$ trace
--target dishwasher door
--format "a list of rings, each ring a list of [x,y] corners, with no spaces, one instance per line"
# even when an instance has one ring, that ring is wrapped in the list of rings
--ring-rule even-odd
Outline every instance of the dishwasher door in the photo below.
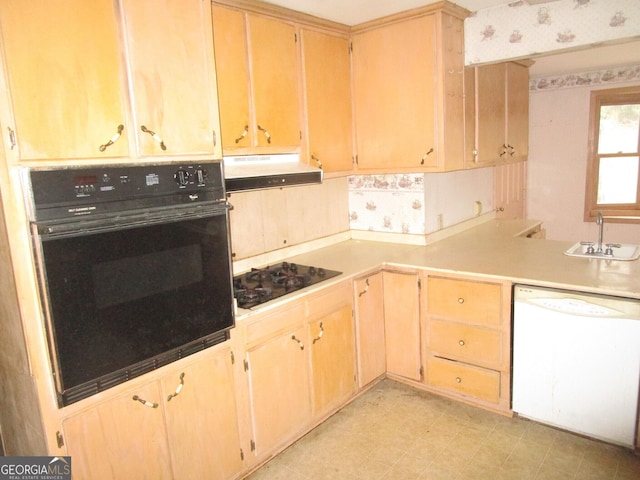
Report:
[[[640,377],[640,301],[620,298],[517,285],[514,287],[513,364],[513,384],[512,405],[513,411],[525,417],[602,440],[630,447],[634,447],[636,434]]]

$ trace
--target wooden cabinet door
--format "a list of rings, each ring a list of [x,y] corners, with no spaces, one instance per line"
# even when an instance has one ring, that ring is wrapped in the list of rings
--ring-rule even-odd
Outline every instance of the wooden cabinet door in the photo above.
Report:
[[[505,125],[506,105],[505,89],[506,83],[506,71],[504,63],[479,67],[475,68],[476,118],[475,124],[476,132],[476,165],[485,166],[494,164],[504,160],[507,154]]]
[[[526,66],[510,62],[506,64],[507,92],[507,117],[506,121],[509,161],[518,161],[526,160],[528,155],[529,131],[529,70]]]
[[[161,383],[172,465],[175,479],[187,479],[201,478],[225,480],[233,477],[242,470],[236,399],[232,369],[230,348],[224,348],[212,354],[208,354],[197,362],[187,366],[180,372],[165,377]]]
[[[358,379],[359,387],[363,387],[384,374],[386,370],[386,357],[383,282],[382,273],[377,273],[364,278],[357,279],[354,284],[357,349]]]
[[[390,168],[397,167],[427,168],[437,165],[435,126],[435,51],[436,39],[434,14],[387,25],[353,35],[353,69],[355,120],[358,166],[359,170]]]
[[[386,358],[386,372],[419,381],[422,377],[421,368],[421,341],[419,315],[419,295],[418,276],[414,274],[384,271],[383,276]]]
[[[222,128],[222,144],[226,153],[228,149],[251,147],[254,143],[253,136],[252,119],[250,115],[248,55],[247,50],[245,24],[245,14],[241,11],[213,4],[212,9],[213,33],[218,84],[220,117]]]
[[[125,87],[124,76],[120,58],[116,15],[113,0],[62,0],[54,2],[37,2],[5,1],[0,9],[0,24],[15,123],[15,134],[20,158],[24,160],[122,157],[128,154],[126,132],[104,151],[99,150],[117,133],[119,124],[126,126],[125,101],[121,93]]]
[[[302,29],[303,65],[306,105],[307,145],[307,162],[312,165],[321,167],[326,173],[351,171],[353,163],[351,77],[349,45],[348,39],[312,30]]]
[[[220,133],[211,20],[210,2],[206,0],[183,0],[179,2],[171,0],[121,0],[124,13],[124,26],[131,81],[138,155],[214,154],[221,158]],[[155,133],[143,132],[143,127]]]
[[[277,337],[247,352],[249,373],[249,387],[254,429],[256,455],[260,457],[280,445],[284,445],[308,425],[311,414],[309,392],[308,341],[305,328],[303,327]]]
[[[494,184],[493,199],[496,212],[496,218],[503,219],[526,219],[526,213],[527,170],[527,162],[523,160],[518,162],[501,164],[494,167]]]
[[[173,478],[162,409],[162,394],[158,383],[154,382],[132,392],[109,401],[62,421],[67,454],[73,458],[73,478],[79,480],[111,480],[121,478]],[[133,395],[159,406],[152,408],[134,400]]]
[[[298,51],[295,28],[291,24],[262,16],[249,14],[247,18],[248,24],[252,90],[255,113],[256,128],[255,135],[257,146],[263,147],[284,146],[299,146],[301,142],[299,88],[299,70]]]
[[[300,147],[301,141],[299,85],[299,58],[296,31],[293,25],[282,21],[215,5],[212,9],[213,32],[220,100],[220,112],[223,134],[223,149],[226,154],[245,154],[249,153],[294,151]]]
[[[441,16],[441,28],[442,60],[438,67],[441,86],[438,90],[439,100],[442,104],[438,111],[437,159],[431,158],[434,165],[439,165],[442,170],[454,170],[463,168],[465,153],[465,82],[464,55],[464,20],[444,13]],[[429,157],[436,156],[432,153]]]
[[[342,306],[312,323],[310,327],[311,335],[311,358],[313,382],[314,417],[318,417],[343,404],[355,393],[355,350],[354,331],[351,302]]]

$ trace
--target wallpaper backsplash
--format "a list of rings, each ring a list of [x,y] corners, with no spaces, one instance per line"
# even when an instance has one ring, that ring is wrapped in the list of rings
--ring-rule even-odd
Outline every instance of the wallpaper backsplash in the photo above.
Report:
[[[350,225],[352,229],[398,233],[425,234],[424,176],[424,174],[390,174],[388,175],[370,175],[352,176],[348,178],[349,194]]]
[[[493,209],[493,168],[488,168],[442,173],[420,174],[358,175],[348,177],[349,219],[350,229],[377,232],[424,235],[462,222],[478,215],[476,201],[482,205],[482,214]]]
[[[530,57],[540,54],[592,45],[596,43],[626,39],[640,35],[640,0],[558,0],[552,2],[536,5],[529,5],[522,1],[516,1],[500,6],[478,10],[465,20],[465,64],[470,65]]]

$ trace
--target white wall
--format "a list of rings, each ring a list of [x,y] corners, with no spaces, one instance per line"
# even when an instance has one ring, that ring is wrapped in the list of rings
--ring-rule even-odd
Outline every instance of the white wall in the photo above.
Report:
[[[548,239],[572,241],[597,240],[597,229],[595,223],[583,221],[588,145],[588,135],[590,92],[596,89],[615,88],[640,84],[637,80],[609,85],[586,86],[532,91],[530,95],[530,145],[528,167],[528,190],[527,207],[528,217],[543,220]],[[640,225],[605,223],[604,241],[624,243],[640,243]]]

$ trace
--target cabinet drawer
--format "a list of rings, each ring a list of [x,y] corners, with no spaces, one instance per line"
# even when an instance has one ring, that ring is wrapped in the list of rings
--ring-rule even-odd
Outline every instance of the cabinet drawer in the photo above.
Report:
[[[490,330],[476,327],[437,320],[430,320],[428,334],[430,349],[435,352],[445,355],[453,355],[466,361],[499,366],[502,359],[502,336],[500,331]]]
[[[500,372],[472,366],[467,364],[441,359],[436,357],[431,357],[427,362],[427,381],[429,385],[447,389],[463,395],[467,395],[479,399],[494,403],[498,403],[500,394]]]
[[[313,295],[307,300],[307,314],[311,320],[322,317],[337,310],[345,305],[351,305],[353,300],[353,294],[349,282],[343,282],[336,286],[325,289],[321,293]]]
[[[496,326],[501,324],[501,285],[499,284],[453,279],[434,277],[429,277],[427,283],[427,308],[429,315],[440,316],[479,325],[491,325]]]
[[[247,320],[246,333],[246,341],[248,346],[267,339],[278,334],[298,328],[303,325],[304,319],[304,307],[302,302],[298,302],[295,306],[285,309],[279,309],[263,316]]]

